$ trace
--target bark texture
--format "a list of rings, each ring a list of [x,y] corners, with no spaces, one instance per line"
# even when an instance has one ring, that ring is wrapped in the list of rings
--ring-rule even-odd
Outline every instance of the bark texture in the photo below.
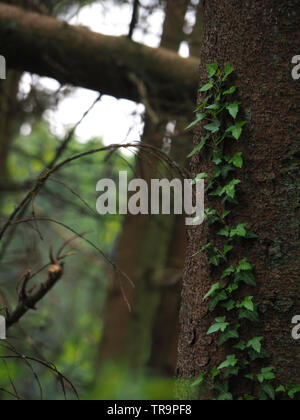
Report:
[[[264,345],[272,356],[271,365],[275,367],[279,382],[284,384],[288,381],[300,384],[300,358],[299,343],[291,338],[292,318],[300,313],[299,238],[299,171],[297,161],[299,161],[299,140],[300,82],[292,79],[291,72],[292,68],[291,59],[298,53],[300,32],[299,23],[300,4],[298,0],[250,0],[208,0],[203,5],[205,26],[201,60],[200,85],[207,82],[206,64],[217,60],[222,67],[229,60],[236,71],[239,94],[248,123],[246,131],[240,141],[232,146],[231,151],[242,151],[245,159],[244,167],[237,175],[242,181],[239,194],[239,204],[232,214],[232,223],[242,220],[249,223],[249,227],[260,236],[258,241],[245,247],[237,247],[233,263],[240,257],[245,257],[256,266],[257,289],[255,299],[259,306],[261,322],[246,332],[245,337],[264,336]],[[183,378],[191,378],[223,361],[227,348],[219,348],[215,339],[205,334],[218,313],[208,314],[207,305],[203,303],[203,297],[215,281],[209,272],[206,257],[200,256],[186,260],[181,318],[181,334],[179,348],[178,375]],[[188,255],[194,255],[214,232],[207,232],[203,227],[188,229]],[[199,173],[210,169],[204,161],[197,155],[193,161],[193,171]],[[195,136],[195,144],[198,144],[202,128],[198,127]]]
[[[124,98],[136,101],[141,99],[136,85],[132,80],[131,73],[135,74],[145,84],[150,98],[162,108],[169,109],[174,101],[179,105],[195,95],[197,83],[197,73],[198,61],[193,58],[185,59],[180,57],[175,53],[162,48],[151,48],[134,42],[125,37],[119,37],[105,36],[91,31],[83,27],[77,27],[44,15],[25,11],[19,8],[0,3],[0,52],[6,57],[8,66],[12,68],[54,78],[60,82],[95,90],[119,98]]]

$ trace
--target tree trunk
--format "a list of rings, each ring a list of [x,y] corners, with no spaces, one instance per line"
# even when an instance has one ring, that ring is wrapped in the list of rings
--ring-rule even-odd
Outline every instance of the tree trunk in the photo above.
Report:
[[[125,219],[124,227],[118,252],[117,263],[134,281],[136,285],[135,291],[125,286],[127,295],[133,307],[133,313],[129,313],[124,301],[120,287],[120,279],[116,278],[109,290],[106,308],[107,312],[101,354],[101,360],[126,361],[135,370],[146,366],[160,374],[173,375],[175,370],[178,338],[178,321],[183,263],[185,255],[184,222],[184,217],[164,216],[134,216],[128,215]],[[166,16],[161,43],[163,47],[178,51],[183,35],[184,20],[189,1],[180,1],[177,8],[171,7],[171,1],[167,2]],[[145,129],[142,141],[161,148],[164,132],[146,114]],[[139,175],[150,183],[152,178],[158,178],[157,161],[149,165],[140,152],[136,169]],[[172,146],[172,158],[178,162],[184,163],[188,148],[187,139],[174,139]],[[183,128],[186,123],[181,121],[178,125],[177,129]],[[189,106],[186,102],[186,107],[193,105],[190,97]]]
[[[240,141],[234,143],[232,151],[243,151],[244,165],[237,175],[242,182],[239,187],[239,204],[234,208],[230,217],[232,225],[242,219],[260,237],[246,246],[238,245],[233,252],[232,263],[245,256],[256,268],[257,289],[251,291],[258,306],[261,322],[250,325],[250,329],[243,332],[245,341],[254,336],[264,337],[263,345],[272,356],[267,365],[275,368],[278,384],[300,383],[300,359],[299,344],[291,336],[292,318],[300,313],[299,291],[299,191],[297,185],[298,170],[296,162],[299,157],[299,82],[294,80],[291,75],[292,66],[291,59],[298,52],[300,34],[299,23],[299,0],[259,0],[248,1],[224,0],[205,1],[204,10],[205,29],[201,57],[200,85],[207,83],[206,65],[217,60],[222,68],[228,60],[235,69],[236,79],[233,83],[239,86],[239,96],[248,124]],[[232,347],[218,345],[215,335],[207,335],[207,331],[216,317],[226,315],[222,310],[210,312],[203,298],[217,278],[209,269],[206,255],[187,258],[185,267],[179,350],[178,375],[182,378],[192,378],[219,365],[228,354],[233,354]],[[203,226],[188,229],[188,256],[193,255],[208,241],[216,237],[214,229]],[[212,170],[206,161],[196,154],[192,165],[195,174]],[[239,376],[232,384],[235,397],[246,386]],[[196,130],[195,142],[197,145],[204,128],[200,127]],[[186,388],[185,397],[190,396],[190,388]],[[206,208],[210,204],[207,197]]]

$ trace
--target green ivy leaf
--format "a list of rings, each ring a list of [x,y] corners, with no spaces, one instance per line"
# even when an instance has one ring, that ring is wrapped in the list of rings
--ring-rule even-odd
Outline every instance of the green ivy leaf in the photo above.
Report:
[[[199,181],[204,179],[208,177],[208,174],[206,173],[201,173],[197,175],[192,182],[192,185],[194,185],[198,183]]]
[[[213,297],[209,305],[209,310],[212,311],[213,311],[220,302],[223,301],[227,300],[227,295],[225,291],[223,289],[222,291],[218,293],[215,297]]]
[[[230,230],[229,226],[224,227],[226,228],[221,229],[218,233],[218,235],[227,237],[227,239],[230,235]]]
[[[191,384],[191,387],[195,387],[200,385],[204,382],[205,376],[205,374],[204,373],[200,373],[199,377],[196,380],[196,381]]]
[[[288,392],[288,394],[289,398],[293,400],[296,394],[300,393],[300,385],[295,385],[297,386],[293,386]]]
[[[220,331],[223,332],[227,329],[230,324],[227,322],[226,321],[226,317],[222,317],[220,318],[216,318],[216,323],[211,326],[207,332],[207,335],[209,335]]]
[[[241,309],[239,312],[239,319],[246,319],[252,322],[256,322],[255,323],[259,322],[259,316],[257,311],[256,310],[252,311],[250,311],[246,309]]]
[[[248,296],[236,307],[240,308],[244,308],[252,312],[254,311],[254,305],[252,299],[253,301],[253,296]]]
[[[223,271],[222,276],[221,274],[221,279],[223,279],[227,277],[228,277],[235,272],[235,270],[233,266],[231,266],[229,267]]]
[[[233,137],[237,140],[239,139],[242,133],[243,128],[245,124],[247,124],[246,120],[241,122],[238,122],[234,125],[231,126],[227,128],[226,133],[231,133]]]
[[[196,119],[184,129],[187,130],[188,130],[192,128],[196,125],[206,117],[206,114],[204,113],[197,113],[196,115]]]
[[[242,182],[240,181],[242,180],[234,179],[232,181],[223,188],[221,195],[225,194],[224,193],[228,196],[233,199],[235,198],[236,192],[235,187]],[[245,234],[246,236],[246,231]]]
[[[229,355],[226,360],[223,363],[222,362],[218,368],[220,370],[230,367],[235,367],[237,365],[238,361],[235,355]]]
[[[262,390],[272,399],[270,400],[275,400],[275,392],[273,387],[269,384],[266,383],[262,385]]]
[[[249,340],[249,342],[247,344],[247,348],[254,348],[252,349],[258,353],[261,353],[262,345],[261,347],[261,342],[263,339],[263,337],[254,337],[253,339]]]
[[[229,89],[224,91],[223,94],[224,95],[229,95],[235,93],[238,87],[237,86],[233,86]]]
[[[210,80],[209,83],[205,84],[200,90],[200,92],[206,92],[210,90],[214,85],[214,81],[212,80]]]
[[[226,107],[226,108],[231,116],[232,116],[235,120],[239,111],[239,105],[242,103],[238,102],[233,102],[235,103],[228,104]]]
[[[225,74],[222,80],[224,82],[228,77],[228,76],[234,72],[234,69],[228,61],[225,66],[224,73],[225,71]]]
[[[211,288],[208,293],[204,296],[203,301],[207,300],[208,298],[214,294],[215,294],[215,292],[221,289],[221,287],[220,283],[215,283]]]
[[[239,350],[244,351],[246,348],[246,342],[245,344],[244,340],[241,340],[239,343],[233,346],[234,348]]]
[[[240,273],[242,271],[250,271],[254,268],[253,267],[250,263],[248,263],[246,258],[245,258],[241,260],[240,260],[236,270],[237,273]]]
[[[212,380],[213,380],[218,376],[220,375],[220,371],[216,368],[218,367],[213,367],[211,372],[211,376]]]
[[[229,245],[225,245],[224,247],[224,251],[223,252],[225,257],[233,248],[233,246]]]
[[[261,373],[257,374],[258,381],[261,383],[264,383],[264,381],[270,381],[277,378],[276,377],[274,373],[273,374],[274,367],[267,367],[269,368],[265,368],[261,369]]]
[[[202,247],[199,251],[192,255],[192,257],[194,257],[198,255],[211,247],[212,244],[209,242],[209,243]]]
[[[231,339],[238,339],[239,337],[239,333],[235,330],[229,330],[222,333],[219,338],[218,345],[221,346],[225,343]]]
[[[232,229],[230,233],[230,237],[232,238],[236,236],[241,237],[245,237],[247,232],[246,229],[247,223],[239,223],[236,227]]]
[[[206,130],[212,132],[210,133],[215,133],[219,131],[221,124],[222,123],[218,120],[215,120],[215,121],[209,124],[204,126],[204,127]]]
[[[242,168],[243,166],[243,161],[242,152],[240,152],[236,153],[231,159],[230,157],[229,163],[231,163],[235,166],[239,168]]]
[[[209,139],[209,135],[207,135],[202,137],[201,136],[200,144],[199,142],[198,146],[186,157],[189,158],[193,157],[196,153],[201,152],[201,151],[206,144],[207,140]]]
[[[208,64],[206,65],[208,73],[208,77],[211,78],[215,75],[219,67],[217,62],[216,61],[212,64]]]
[[[242,282],[249,286],[251,286],[255,287],[257,284],[255,280],[255,277],[252,271],[241,271],[243,272],[236,273],[235,276],[235,282],[237,283]]]
[[[227,302],[222,304],[221,306],[227,310],[228,312],[234,309],[235,309],[236,305],[236,302],[232,299],[231,299]]]
[[[215,165],[220,165],[222,163],[223,159],[223,155],[221,151],[219,150],[214,150],[213,154],[212,161]]]

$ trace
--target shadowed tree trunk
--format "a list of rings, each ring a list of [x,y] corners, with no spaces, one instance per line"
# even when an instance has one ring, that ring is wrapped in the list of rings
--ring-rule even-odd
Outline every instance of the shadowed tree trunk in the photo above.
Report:
[[[236,79],[234,83],[239,86],[239,95],[248,123],[241,139],[233,145],[234,151],[242,151],[245,159],[243,169],[239,170],[238,177],[242,182],[239,187],[239,204],[232,210],[231,223],[241,220],[249,223],[249,227],[259,236],[258,240],[245,246],[239,245],[234,249],[233,262],[244,256],[256,267],[257,290],[251,291],[257,303],[261,321],[245,332],[245,339],[263,335],[263,345],[272,356],[267,365],[275,367],[278,383],[283,384],[289,381],[295,384],[300,383],[300,359],[299,344],[291,336],[291,319],[300,313],[299,294],[300,290],[299,273],[299,198],[298,171],[296,162],[299,158],[299,113],[300,109],[299,82],[292,79],[291,72],[292,68],[291,59],[298,52],[300,34],[299,23],[299,0],[263,0],[257,1],[211,0],[205,2],[204,9],[205,28],[201,58],[200,85],[207,83],[207,73],[205,65],[217,60],[222,67],[228,60],[235,69]],[[201,255],[187,258],[185,267],[179,350],[178,375],[182,378],[192,378],[219,365],[231,350],[226,346],[219,347],[215,335],[207,336],[207,331],[219,313],[209,313],[207,304],[203,302],[203,297],[217,279],[209,272],[207,256]],[[188,256],[192,255],[215,236],[216,231],[202,227],[188,229]],[[196,155],[193,161],[193,172],[197,173],[211,170],[204,159]],[[243,380],[237,378],[233,384],[234,396],[239,395],[239,389],[244,387]],[[203,128],[196,129],[195,144],[199,143]],[[185,396],[190,396],[190,391],[186,389]],[[206,208],[210,204],[207,199]]]
[[[129,275],[134,281],[136,285],[135,291],[124,285],[126,289],[126,294],[134,307],[131,315],[124,303],[118,279],[110,286],[107,302],[107,313],[101,355],[101,359],[128,360],[134,368],[147,366],[159,373],[173,374],[176,366],[176,361],[178,329],[178,319],[181,285],[181,275],[185,254],[184,218],[171,216],[134,216],[128,215],[125,220],[123,233],[119,247],[117,262]],[[177,2],[177,8],[172,7],[173,2],[167,1],[166,14],[161,42],[161,46],[177,52],[183,37],[183,27],[189,1],[185,0]],[[164,125],[162,131],[146,114],[145,129],[142,141],[161,148],[164,135]],[[153,162],[153,166],[149,167],[146,161],[140,165],[145,157],[141,152],[137,164],[137,172],[150,183],[151,178],[158,178],[157,162]],[[183,165],[188,147],[186,138],[176,138],[172,144],[172,157]],[[177,129],[182,129],[185,124],[185,120],[178,123]],[[192,97],[186,106],[192,106]]]

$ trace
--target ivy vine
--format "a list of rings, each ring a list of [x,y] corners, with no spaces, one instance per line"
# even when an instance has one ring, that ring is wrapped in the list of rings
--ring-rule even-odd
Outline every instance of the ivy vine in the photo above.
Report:
[[[209,301],[209,311],[223,311],[223,316],[218,316],[208,330],[207,335],[218,334],[218,346],[230,345],[232,352],[219,366],[215,366],[210,372],[202,372],[192,386],[211,390],[215,400],[263,400],[292,399],[300,390],[300,385],[289,384],[276,386],[276,375],[272,366],[257,364],[257,360],[267,360],[270,356],[263,346],[263,337],[255,336],[246,342],[242,338],[242,328],[247,328],[248,323],[259,323],[258,306],[252,294],[240,299],[242,287],[256,288],[255,267],[245,258],[241,258],[236,265],[228,265],[229,256],[234,253],[235,246],[244,241],[255,240],[259,237],[248,228],[248,223],[243,220],[232,226],[229,220],[233,208],[238,205],[238,191],[241,180],[236,177],[237,171],[245,166],[242,151],[231,155],[225,153],[225,145],[229,140],[239,141],[247,121],[238,119],[242,102],[235,100],[238,90],[238,86],[229,84],[234,70],[229,62],[222,71],[218,62],[206,66],[209,80],[199,91],[206,96],[202,104],[195,110],[196,118],[186,129],[190,129],[202,122],[205,132],[199,143],[189,155],[188,159],[199,153],[206,153],[214,169],[209,173],[198,173],[193,182],[194,184],[203,179],[207,180],[206,193],[217,200],[217,209],[205,209],[205,223],[216,228],[218,246],[211,242],[202,247],[193,257],[203,252],[207,253],[209,265],[220,272],[219,281],[213,285],[204,297],[204,301]],[[253,391],[252,395],[236,395],[231,389],[231,380],[235,377],[250,382],[250,387]]]

